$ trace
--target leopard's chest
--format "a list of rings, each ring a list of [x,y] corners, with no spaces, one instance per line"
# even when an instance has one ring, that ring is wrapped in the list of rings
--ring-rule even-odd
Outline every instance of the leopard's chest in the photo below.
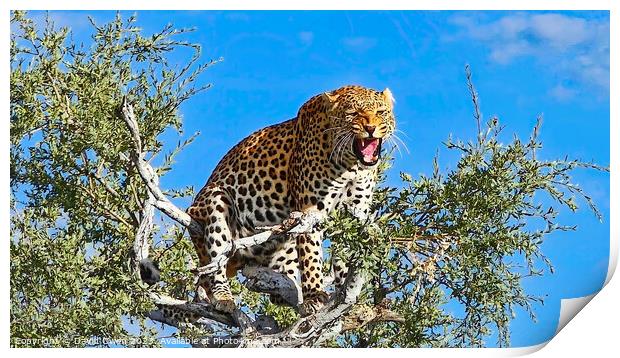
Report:
[[[340,175],[325,182],[325,185],[315,192],[318,194],[316,208],[327,216],[333,211],[346,207],[349,208],[357,206],[365,206],[369,205],[372,197],[372,191],[374,187],[373,173],[368,170],[359,169],[355,170],[345,171]]]

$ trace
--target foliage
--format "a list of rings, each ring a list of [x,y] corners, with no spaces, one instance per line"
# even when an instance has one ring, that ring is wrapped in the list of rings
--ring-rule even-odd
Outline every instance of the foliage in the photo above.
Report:
[[[188,30],[175,30],[170,26],[151,36],[142,36],[133,16],[125,21],[120,16],[104,26],[93,23],[92,45],[74,44],[69,28],[56,29],[49,20],[41,29],[21,11],[11,13],[11,220],[11,346],[63,346],[108,345],[155,346],[160,330],[145,318],[154,307],[145,293],[153,289],[184,300],[193,298],[194,251],[183,230],[162,219],[155,232],[151,254],[162,270],[162,282],[149,288],[133,275],[129,262],[146,189],[127,157],[132,144],[126,128],[116,112],[124,95],[134,104],[142,136],[141,141],[150,161],[162,159],[157,172],[164,176],[172,167],[175,155],[194,139],[194,135],[166,154],[166,145],[157,139],[167,128],[182,132],[178,106],[205,87],[194,86],[198,77],[212,62],[199,65],[199,47],[176,39]],[[416,179],[402,172],[402,188],[381,187],[375,191],[374,217],[366,223],[340,211],[323,224],[331,242],[330,254],[341,256],[370,275],[361,297],[362,303],[387,305],[407,318],[405,323],[385,323],[369,325],[326,343],[333,346],[382,346],[389,347],[482,346],[495,329],[499,345],[510,345],[509,323],[517,306],[534,316],[532,304],[542,301],[524,291],[521,283],[524,277],[539,276],[552,267],[539,248],[549,232],[575,229],[557,224],[558,205],[577,210],[575,197],[581,196],[599,216],[591,199],[570,181],[569,173],[577,167],[607,169],[573,160],[544,161],[537,158],[539,124],[525,143],[515,138],[507,144],[500,143],[501,128],[496,118],[482,126],[475,91],[469,81],[479,131],[475,141],[447,140],[446,149],[462,153],[455,169],[441,174],[435,157],[433,174]],[[264,295],[247,291],[241,281],[233,280],[233,287],[247,312],[271,315],[282,327],[290,324],[298,317],[292,309],[271,304]],[[175,197],[192,196],[191,188],[169,190],[168,194]],[[172,54],[189,57],[181,67],[167,62]],[[201,334],[190,327],[177,333],[185,338]],[[540,203],[541,195],[546,195],[557,204],[544,208]],[[385,161],[382,173],[391,162]]]
[[[125,345],[153,345],[156,329],[143,327],[138,336],[128,330],[131,321],[144,325],[144,315],[154,307],[146,298],[144,285],[131,275],[128,261],[146,189],[126,156],[131,144],[125,125],[116,112],[123,95],[135,104],[144,150],[152,161],[163,154],[162,165],[157,169],[161,176],[169,169],[175,156],[187,142],[168,153],[163,153],[164,145],[156,139],[168,128],[182,130],[178,109],[185,100],[205,88],[194,86],[195,79],[208,65],[197,65],[200,47],[175,39],[189,30],[175,30],[168,26],[159,33],[146,37],[141,34],[134,17],[124,20],[118,16],[111,23],[101,26],[93,23],[92,44],[75,44],[68,28],[56,29],[48,18],[42,29],[22,12],[16,11],[12,14],[10,94],[11,188],[11,344],[15,346],[74,346],[89,340],[95,345],[109,345],[91,338],[123,341]],[[180,245],[167,253],[165,276],[173,290],[177,289],[174,278],[187,258],[181,256],[191,252]],[[178,228],[153,233],[162,241],[179,239]],[[185,65],[179,67],[166,61],[173,51],[178,56],[187,56]]]
[[[406,317],[405,325],[392,323],[368,327],[348,335],[341,343],[346,346],[453,347],[485,346],[485,339],[497,331],[497,346],[510,345],[509,322],[515,315],[515,307],[522,307],[535,320],[532,303],[542,303],[542,298],[529,295],[520,284],[524,278],[543,275],[545,268],[553,273],[553,267],[540,249],[545,237],[555,231],[576,230],[557,223],[558,206],[564,206],[573,211],[577,210],[576,197],[583,199],[600,220],[601,215],[589,196],[570,180],[570,172],[577,168],[609,170],[597,165],[569,159],[549,161],[537,159],[537,150],[543,147],[538,135],[542,119],[538,121],[529,139],[523,142],[515,136],[507,145],[499,142],[502,129],[497,118],[491,118],[484,127],[478,126],[477,140],[468,142],[450,139],[445,143],[446,149],[458,151],[461,155],[455,169],[443,174],[439,171],[438,158],[434,157],[434,174],[414,180],[408,173],[400,173],[404,188],[382,187],[375,192],[375,218],[366,222],[360,222],[348,214],[339,213],[325,226],[333,241],[332,253],[346,252],[352,264],[369,268],[372,279],[364,294],[366,301],[376,304],[390,298],[390,308]],[[479,120],[478,99],[467,67],[468,82],[475,109],[475,117]],[[539,203],[544,195],[556,204],[547,207]]]

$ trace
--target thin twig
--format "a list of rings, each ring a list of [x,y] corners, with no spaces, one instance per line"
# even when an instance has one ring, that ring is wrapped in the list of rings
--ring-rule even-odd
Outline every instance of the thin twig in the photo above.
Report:
[[[468,63],[465,67],[466,77],[468,90],[469,90],[474,108],[474,118],[476,119],[477,127],[477,137],[480,145],[483,141],[481,126],[481,118],[482,116],[480,110],[478,94],[476,91],[472,81],[472,76],[471,69]]]

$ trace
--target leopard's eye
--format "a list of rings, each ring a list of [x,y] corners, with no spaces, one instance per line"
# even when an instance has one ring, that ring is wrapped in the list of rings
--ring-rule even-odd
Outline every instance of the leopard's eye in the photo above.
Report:
[[[345,110],[345,114],[351,115],[352,114],[356,114],[357,112],[358,111],[352,108]]]
[[[376,114],[377,115],[383,115],[387,110],[388,109],[381,108],[379,109],[377,109]]]

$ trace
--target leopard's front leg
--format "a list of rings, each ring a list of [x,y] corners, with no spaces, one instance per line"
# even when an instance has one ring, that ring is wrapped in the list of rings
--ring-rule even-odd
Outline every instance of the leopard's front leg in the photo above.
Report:
[[[324,291],[323,284],[322,261],[323,263],[322,252],[322,232],[314,232],[306,234],[299,234],[296,239],[297,241],[297,250],[299,261],[303,301],[300,311],[302,316],[307,316],[316,313],[324,304],[328,298],[328,294]]]

